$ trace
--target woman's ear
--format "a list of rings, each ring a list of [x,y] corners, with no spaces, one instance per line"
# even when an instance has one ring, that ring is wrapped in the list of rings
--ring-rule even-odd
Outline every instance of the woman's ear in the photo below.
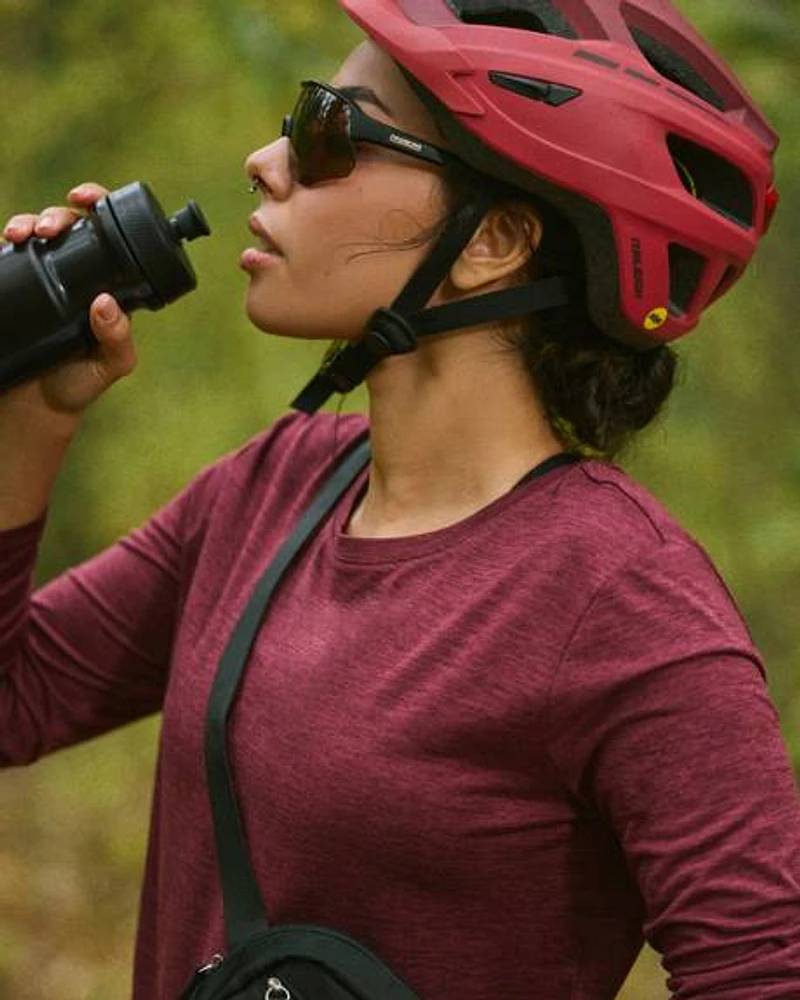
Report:
[[[451,269],[450,279],[454,288],[462,292],[476,291],[485,286],[512,279],[517,274],[525,268],[540,244],[543,232],[542,220],[531,206],[519,203],[511,203],[489,211],[469,243]]]

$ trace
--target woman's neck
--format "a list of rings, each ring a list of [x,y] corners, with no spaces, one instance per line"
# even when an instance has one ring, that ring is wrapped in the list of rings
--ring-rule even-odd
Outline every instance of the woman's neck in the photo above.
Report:
[[[563,449],[546,419],[528,377],[514,357],[503,353],[492,338],[459,334],[459,344],[442,342],[410,355],[387,359],[369,380],[372,460],[368,489],[350,521],[349,533],[365,537],[397,537],[433,531],[461,521],[509,491],[532,467]]]

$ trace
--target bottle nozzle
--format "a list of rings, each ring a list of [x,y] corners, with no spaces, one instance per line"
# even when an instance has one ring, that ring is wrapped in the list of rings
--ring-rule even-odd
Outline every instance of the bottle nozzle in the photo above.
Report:
[[[169,224],[178,241],[184,240],[191,241],[202,236],[209,236],[211,231],[207,221],[202,211],[193,199],[185,207],[181,209],[169,220]]]

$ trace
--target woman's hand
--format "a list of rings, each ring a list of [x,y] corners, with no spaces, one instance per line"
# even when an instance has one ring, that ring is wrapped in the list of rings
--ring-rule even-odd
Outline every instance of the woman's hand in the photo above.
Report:
[[[54,414],[77,417],[118,379],[130,373],[135,368],[136,358],[129,319],[110,294],[103,293],[94,300],[90,308],[90,325],[98,344],[88,356],[67,361],[31,380],[8,390],[0,396],[0,407],[4,408],[19,403],[25,407],[39,407]],[[83,183],[69,192],[67,205],[48,207],[38,214],[23,214],[12,216],[3,230],[2,236],[12,243],[21,243],[33,236],[52,239],[70,227],[94,204],[109,193],[106,188],[94,183]]]

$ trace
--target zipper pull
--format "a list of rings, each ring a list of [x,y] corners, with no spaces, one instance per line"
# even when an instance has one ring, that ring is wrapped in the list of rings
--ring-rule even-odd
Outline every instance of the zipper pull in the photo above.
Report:
[[[208,962],[196,970],[189,985],[178,1000],[191,1000],[205,976],[209,974],[219,967],[224,962],[224,955],[217,953]]]
[[[292,1000],[292,996],[290,992],[282,982],[281,980],[275,977],[270,977],[267,982],[267,989],[265,993],[264,1000]]]
[[[209,974],[223,964],[225,956],[220,953],[216,953],[210,958],[208,962],[201,967],[196,972],[196,976],[203,976]]]

